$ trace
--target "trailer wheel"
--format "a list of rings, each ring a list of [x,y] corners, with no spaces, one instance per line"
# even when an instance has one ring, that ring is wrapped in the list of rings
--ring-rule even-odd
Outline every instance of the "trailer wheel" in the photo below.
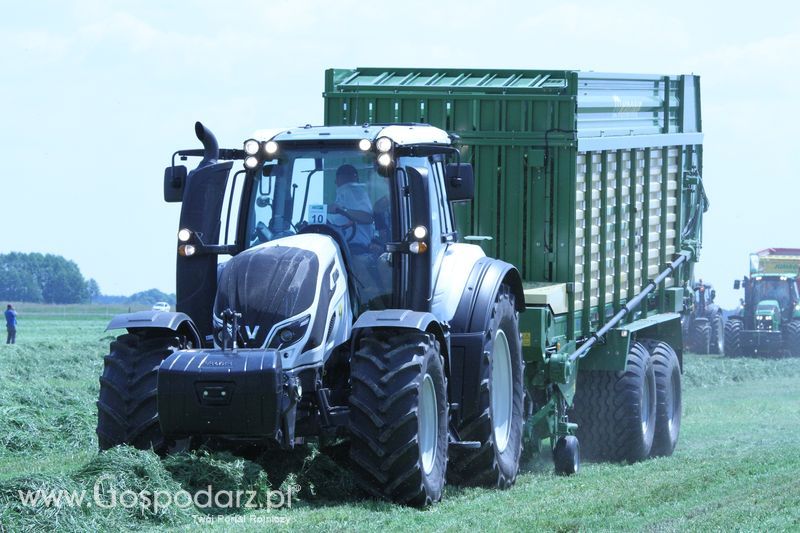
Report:
[[[709,353],[714,354],[720,354],[724,353],[724,321],[721,313],[717,313],[711,320],[710,325],[710,349]]]
[[[800,357],[800,320],[795,319],[789,322],[786,327],[785,334],[785,346],[790,355],[796,357]]]
[[[362,338],[351,360],[350,432],[352,436],[350,454],[356,479],[360,486],[377,497],[414,506],[426,506],[441,499],[445,480],[448,449],[448,405],[446,395],[446,380],[438,343],[430,334],[397,330],[372,330],[372,334]]]
[[[502,488],[510,487],[515,481],[519,470],[522,442],[524,398],[522,349],[514,297],[509,286],[502,284],[495,301],[489,327],[485,334],[480,372],[480,390],[474,392],[479,396],[477,414],[464,422],[459,429],[459,437],[465,441],[478,441],[481,445],[479,449],[455,449],[450,459],[450,479],[459,484],[492,486]]]
[[[626,369],[618,372],[604,371],[579,371],[574,402],[575,421],[578,425],[577,436],[581,443],[584,456],[590,459],[620,462],[634,462],[646,459],[651,452],[656,422],[656,386],[653,362],[647,349],[639,342],[632,345],[627,358]]]
[[[691,351],[698,354],[708,354],[710,351],[710,347],[712,332],[712,328],[708,321],[704,320],[695,320],[692,324],[690,332],[691,346]]]
[[[556,475],[570,475],[575,474],[579,471],[580,465],[580,446],[577,437],[570,435],[558,439],[553,450],[553,458]]]
[[[654,369],[656,390],[656,421],[651,456],[671,456],[678,441],[680,430],[682,406],[681,373],[680,364],[677,355],[671,346],[664,342],[653,341],[648,344]]]
[[[724,329],[724,355],[727,357],[737,357],[742,355],[741,334],[743,326],[742,322],[739,320],[729,320],[726,323]]]
[[[97,435],[100,451],[119,445],[126,444],[141,449],[152,449],[158,453],[167,452],[169,445],[160,430],[156,401],[158,368],[164,359],[179,349],[178,337],[150,337],[134,334],[124,334],[111,343],[110,353],[104,357],[104,369],[100,379],[100,391],[97,403],[98,415]]]

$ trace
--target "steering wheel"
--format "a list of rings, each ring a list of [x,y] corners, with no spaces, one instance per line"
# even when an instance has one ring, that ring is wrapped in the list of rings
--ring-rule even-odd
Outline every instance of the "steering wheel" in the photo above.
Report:
[[[348,243],[354,240],[357,230],[357,223],[348,216],[343,213],[341,213],[345,216],[351,221],[347,224],[341,225],[330,223],[329,224],[337,229],[343,236]],[[348,236],[346,232],[349,228],[350,233]]]

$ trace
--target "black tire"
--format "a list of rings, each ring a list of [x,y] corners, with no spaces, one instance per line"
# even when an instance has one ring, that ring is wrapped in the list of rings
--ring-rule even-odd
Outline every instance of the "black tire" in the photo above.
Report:
[[[524,407],[524,397],[522,349],[514,297],[509,286],[502,284],[496,298],[484,340],[482,351],[479,386],[477,414],[464,421],[457,430],[462,441],[478,441],[481,445],[479,449],[455,449],[450,459],[449,480],[464,485],[477,485],[507,488],[515,482],[519,469],[521,456]],[[500,424],[495,429],[495,421],[492,389],[495,353],[502,345],[503,337],[507,344],[510,367],[510,420],[506,414],[507,424]]]
[[[403,330],[374,330],[362,339],[351,360],[350,430],[351,436],[350,456],[357,482],[365,490],[378,497],[400,503],[416,506],[425,506],[440,500],[445,482],[448,448],[448,404],[446,396],[446,380],[438,343],[431,334]],[[423,455],[424,432],[426,417],[424,396],[435,392],[435,442],[427,462]]]
[[[671,346],[665,342],[651,341],[647,345],[650,352],[655,374],[656,394],[656,421],[651,456],[671,456],[679,439],[681,422],[682,406],[681,371],[677,355]]]
[[[738,357],[743,355],[741,336],[743,325],[740,320],[733,320],[729,319],[726,323],[724,329],[724,355],[727,357]]]
[[[710,325],[710,349],[709,353],[718,355],[724,353],[724,322],[722,314],[718,313],[711,318]]]
[[[648,350],[639,342],[632,345],[627,358],[626,370],[617,372],[592,370],[579,372],[573,410],[578,427],[577,436],[581,444],[583,456],[589,459],[631,463],[646,459],[652,450],[656,416],[656,390],[654,366]]]
[[[570,435],[571,436],[562,437],[558,439],[553,450],[553,458],[556,475],[572,475],[578,473],[580,466],[580,446],[577,437]]]
[[[711,332],[711,326],[708,321],[702,320],[694,320],[691,326],[690,333],[690,341],[691,351],[697,354],[706,354],[710,353]]]
[[[127,334],[119,337],[111,343],[110,354],[105,356],[103,373],[100,378],[100,391],[97,403],[98,415],[97,435],[100,450],[105,450],[118,445],[127,444],[143,450],[152,449],[158,453],[165,453],[169,446],[160,429],[157,408],[157,379],[158,369],[162,361],[178,349],[179,341],[177,337],[156,337],[150,338],[133,334]]]
[[[794,319],[787,324],[785,329],[784,338],[785,347],[790,356],[796,357],[800,357],[800,320]]]

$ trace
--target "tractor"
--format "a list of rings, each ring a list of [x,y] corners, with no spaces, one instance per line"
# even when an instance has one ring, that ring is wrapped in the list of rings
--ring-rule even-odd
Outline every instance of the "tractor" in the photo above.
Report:
[[[692,296],[688,310],[684,315],[682,322],[684,338],[686,342],[686,349],[699,354],[723,354],[724,336],[724,320],[722,310],[715,302],[716,292],[712,285],[704,283],[702,279],[692,285]]]

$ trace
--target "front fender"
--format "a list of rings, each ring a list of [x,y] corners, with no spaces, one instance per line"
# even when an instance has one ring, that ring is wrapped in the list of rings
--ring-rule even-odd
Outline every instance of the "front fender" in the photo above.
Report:
[[[449,338],[446,334],[443,327],[432,313],[398,309],[387,309],[378,311],[367,311],[358,318],[352,329],[354,339],[358,337],[363,330],[373,328],[397,328],[418,330],[434,334],[440,344],[441,353],[449,361]]]
[[[199,347],[203,345],[198,329],[189,316],[183,313],[155,311],[151,310],[117,315],[108,323],[106,330],[125,329],[130,333],[145,329],[162,329],[172,331],[193,341],[195,347]]]

